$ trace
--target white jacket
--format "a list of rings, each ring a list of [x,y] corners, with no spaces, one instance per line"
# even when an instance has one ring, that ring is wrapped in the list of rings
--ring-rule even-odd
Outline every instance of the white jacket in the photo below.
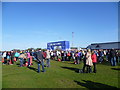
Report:
[[[50,52],[48,51],[46,51],[46,59],[50,59]]]
[[[6,57],[6,52],[4,52],[3,55],[3,57]]]
[[[93,66],[92,59],[91,58],[91,54],[87,52],[86,59],[86,65]]]

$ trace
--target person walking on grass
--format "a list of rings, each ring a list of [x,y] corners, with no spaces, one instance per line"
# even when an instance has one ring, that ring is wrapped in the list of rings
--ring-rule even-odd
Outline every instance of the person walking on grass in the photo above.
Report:
[[[94,50],[93,52],[92,50],[92,56],[91,56],[94,68],[93,67],[93,72],[96,73],[96,69],[97,57]]]
[[[44,59],[43,54],[40,48],[36,54],[37,56],[38,68],[38,73],[40,73],[41,72],[40,67],[41,64],[42,66],[42,71],[45,72],[44,65],[43,57]]]
[[[48,49],[46,52],[46,67],[50,67],[50,51]]]
[[[93,66],[92,60],[91,57],[91,50],[89,49],[87,50],[86,59],[87,71],[87,73],[91,73],[92,71],[91,66]]]

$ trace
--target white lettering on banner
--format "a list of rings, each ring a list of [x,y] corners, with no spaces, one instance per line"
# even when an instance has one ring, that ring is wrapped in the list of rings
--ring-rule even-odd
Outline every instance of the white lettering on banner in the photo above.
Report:
[[[51,43],[50,46],[55,45],[61,45],[61,43]]]

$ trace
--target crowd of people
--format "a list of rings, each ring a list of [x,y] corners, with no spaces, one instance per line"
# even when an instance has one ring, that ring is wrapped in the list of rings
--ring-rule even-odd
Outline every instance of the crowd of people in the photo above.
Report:
[[[1,59],[3,60],[1,60],[3,65],[12,65],[17,62],[21,62],[20,63],[19,67],[24,67],[22,66],[31,67],[29,66],[33,65],[33,60],[35,60],[38,64],[38,72],[41,72],[40,67],[41,64],[42,66],[42,72],[45,72],[44,65],[45,67],[44,63],[44,60],[46,60],[46,67],[50,67],[50,54],[49,50],[43,51],[41,51],[41,49],[36,51],[32,50],[33,51],[25,50],[20,50],[22,51],[18,50],[6,51],[4,51],[0,53],[2,57]]]
[[[83,49],[85,50],[76,50],[60,51],[56,50],[58,51],[51,51],[51,59],[52,59],[64,62],[65,61],[69,61],[74,60],[74,64],[79,64],[83,62],[84,65],[83,66],[82,72],[86,72],[85,71],[89,73],[93,71],[95,74],[96,72],[96,63],[103,63],[101,62],[105,61],[111,64],[111,66],[116,66],[118,62],[119,64],[120,60],[120,50],[110,49],[102,50],[104,49],[93,50],[87,49]],[[93,70],[92,71],[91,66],[93,66]],[[88,70],[85,70],[86,69]]]
[[[89,73],[94,72],[95,74],[97,70],[96,69],[96,63],[102,63],[104,61],[108,61],[106,62],[111,63],[111,66],[116,66],[120,61],[120,50],[111,49],[107,50],[93,50],[87,49],[79,50],[73,49],[75,50],[65,50],[67,51],[59,50],[53,50],[55,51],[49,50],[43,50],[40,49],[36,50],[23,50],[19,51],[21,50],[4,51],[0,53],[2,56],[2,61],[3,65],[12,65],[16,62],[20,61],[20,67],[26,66],[29,67],[32,65],[33,65],[33,60],[35,60],[38,64],[38,72],[41,72],[40,68],[40,64],[42,67],[42,71],[45,72],[44,64],[46,60],[46,67],[50,67],[50,60],[53,59],[51,60],[56,60],[64,62],[65,61],[69,61],[73,60],[74,62],[74,64],[79,64],[83,62],[83,67],[82,71],[83,73],[85,72]],[[93,71],[91,67],[93,66]]]

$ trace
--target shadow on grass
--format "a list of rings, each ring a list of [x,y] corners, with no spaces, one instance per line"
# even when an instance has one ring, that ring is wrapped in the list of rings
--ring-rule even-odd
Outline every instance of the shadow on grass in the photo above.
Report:
[[[81,69],[70,67],[62,67],[62,68],[71,70],[77,72],[75,73],[79,73],[79,70]]]
[[[74,64],[75,66],[75,63],[74,62],[71,62],[67,64]]]
[[[112,88],[117,89],[117,87],[115,87],[107,85],[100,83],[90,81],[86,80],[81,80],[85,82],[86,83],[84,83],[74,80],[74,82],[75,82],[79,85],[83,86],[89,89],[90,90],[92,90],[94,88],[110,88],[114,89]]]
[[[111,69],[120,71],[120,68],[111,68]]]
[[[39,70],[33,67],[28,67],[29,69],[34,71],[37,72]]]
[[[19,67],[20,67],[20,63],[15,64]]]
[[[101,63],[98,62],[97,64],[102,65],[111,66],[110,62],[108,61],[104,61]]]

